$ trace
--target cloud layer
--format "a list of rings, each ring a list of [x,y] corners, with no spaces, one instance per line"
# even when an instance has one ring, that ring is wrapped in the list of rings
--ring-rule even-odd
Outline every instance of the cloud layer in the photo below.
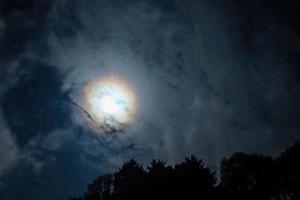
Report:
[[[299,139],[299,120],[300,108],[298,104],[300,97],[298,59],[300,39],[293,12],[298,5],[292,1],[283,6],[280,1],[262,3],[258,0],[245,3],[234,0],[218,2],[205,0],[197,1],[137,1],[133,0],[121,1],[42,1],[8,1],[1,2],[0,19],[0,73],[3,83],[0,87],[0,98],[2,107],[0,111],[0,158],[0,199],[9,199],[27,198],[36,199],[62,199],[82,191],[86,182],[98,174],[111,171],[118,167],[124,160],[132,158],[145,162],[153,158],[160,158],[172,163],[177,161],[190,154],[203,158],[211,166],[217,168],[219,160],[235,151],[255,152],[273,155],[281,151],[285,145]],[[81,117],[72,102],[81,105],[79,95],[86,82],[92,78],[108,74],[117,74],[133,85],[139,99],[138,119],[120,133],[99,136],[86,127],[85,119]]]

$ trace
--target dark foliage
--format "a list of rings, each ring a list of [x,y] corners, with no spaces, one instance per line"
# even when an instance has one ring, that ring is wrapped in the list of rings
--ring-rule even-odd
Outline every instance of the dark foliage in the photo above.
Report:
[[[289,199],[300,199],[300,143],[298,143],[294,145],[289,147],[283,152],[279,158],[275,159],[275,173],[277,178],[276,179],[275,185],[277,190],[277,195],[279,198],[284,200]]]
[[[221,186],[224,191],[226,196],[230,197],[230,199],[234,199],[238,200],[243,199],[270,199],[274,190],[272,185],[274,181],[273,170],[273,160],[269,157],[258,155],[249,155],[242,153],[235,153],[228,159],[224,159],[221,163]]]
[[[234,153],[231,157],[221,160],[221,170],[220,183],[216,185],[216,180],[214,172],[209,168],[205,166],[202,160],[198,160],[195,156],[188,157],[182,162],[173,166],[169,166],[163,161],[154,159],[146,169],[133,160],[124,163],[122,167],[113,174],[104,175],[99,177],[89,184],[87,190],[82,197],[74,197],[70,200],[144,200],[175,199],[187,199],[224,200],[228,199],[233,200],[248,200],[252,199],[263,200],[296,200],[300,199],[300,142],[288,147],[276,160],[270,157],[256,154]]]

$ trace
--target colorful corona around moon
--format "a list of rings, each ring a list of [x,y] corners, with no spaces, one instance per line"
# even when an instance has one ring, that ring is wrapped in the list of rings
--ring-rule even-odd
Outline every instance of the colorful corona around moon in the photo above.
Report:
[[[136,95],[134,91],[128,84],[128,83],[121,78],[117,76],[106,76],[94,79],[87,83],[82,92],[81,98],[83,103],[83,107],[85,111],[85,116],[87,120],[90,127],[98,132],[107,133],[105,132],[117,131],[130,124],[134,119],[136,115],[137,111],[137,100]]]

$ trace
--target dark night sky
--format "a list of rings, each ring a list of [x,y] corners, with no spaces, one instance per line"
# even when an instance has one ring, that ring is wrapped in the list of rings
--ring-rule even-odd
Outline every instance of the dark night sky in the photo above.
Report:
[[[29,199],[60,200],[83,192],[87,183],[98,175],[112,171],[119,167],[123,161],[133,157],[143,164],[154,158],[160,158],[173,164],[189,154],[195,154],[216,170],[221,159],[236,151],[277,155],[287,145],[300,139],[300,4],[298,0],[186,0],[88,0],[0,0],[0,7],[0,150],[0,200]],[[93,78],[107,73],[120,75],[135,87],[139,101],[138,116],[130,125],[119,131],[100,135],[86,127],[85,121],[74,104],[80,105],[79,95],[86,82]]]

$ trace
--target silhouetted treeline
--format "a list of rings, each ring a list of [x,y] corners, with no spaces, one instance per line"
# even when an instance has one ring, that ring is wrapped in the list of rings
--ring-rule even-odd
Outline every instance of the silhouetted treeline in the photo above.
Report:
[[[194,156],[188,157],[182,162],[173,166],[169,166],[164,162],[160,160],[153,160],[147,168],[145,168],[134,160],[127,161],[114,173],[100,176],[89,184],[87,190],[82,197],[75,197],[70,199],[75,200],[143,200],[176,199],[189,200],[193,199],[216,200],[300,200],[300,143],[297,143],[292,146],[288,147],[278,158],[274,159],[270,157],[256,154],[234,153],[231,157],[222,159],[220,166],[220,180],[218,184],[216,180],[215,173],[209,168],[204,165],[203,161],[198,159]]]

